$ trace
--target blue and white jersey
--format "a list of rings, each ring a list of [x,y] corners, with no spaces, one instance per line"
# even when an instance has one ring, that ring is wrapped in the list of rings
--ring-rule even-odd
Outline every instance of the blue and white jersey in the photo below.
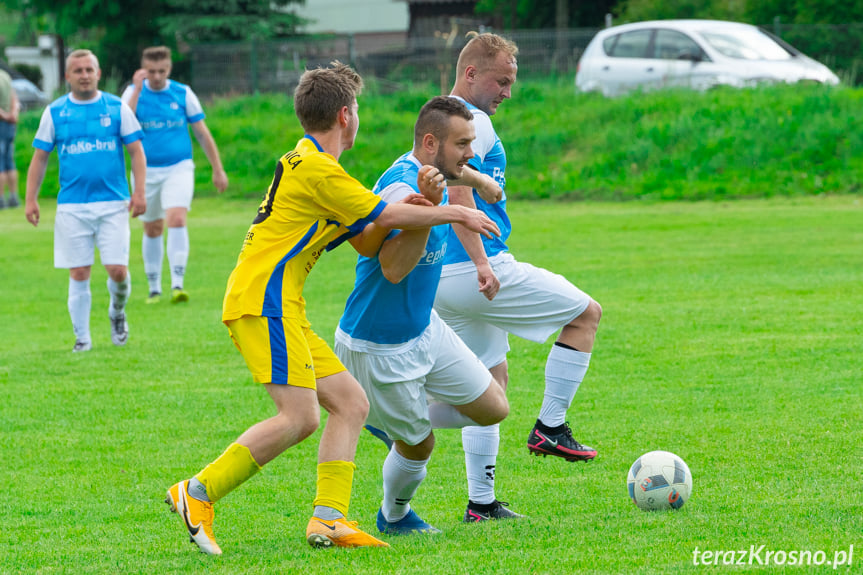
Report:
[[[59,159],[60,175],[60,190],[58,196],[58,204],[79,204],[105,201],[128,200],[130,195],[126,172],[123,146],[142,139],[143,135],[140,125],[131,109],[116,96],[100,91],[96,97],[89,101],[78,101],[70,94],[61,97],[48,106],[43,113],[32,146],[50,153],[56,147]]]
[[[473,114],[476,134],[476,139],[470,144],[476,156],[468,162],[474,167],[493,178],[499,185],[503,193],[501,200],[493,204],[486,203],[475,190],[473,194],[477,209],[481,210],[498,225],[502,235],[490,238],[480,235],[488,258],[508,250],[506,243],[511,231],[511,223],[506,210],[505,178],[506,156],[504,148],[487,114],[475,106],[459,98]],[[449,240],[451,247],[445,258],[445,266],[470,262],[469,257],[456,235],[451,229]]]
[[[336,339],[356,351],[381,351],[381,346],[395,346],[416,340],[428,327],[447,245],[449,225],[439,225],[431,228],[425,251],[414,269],[399,284],[392,284],[383,275],[378,258],[358,257],[355,286],[347,301],[345,311],[340,321]],[[373,190],[388,203],[397,202],[412,193],[419,193],[416,180],[421,164],[412,153],[405,153],[380,177]],[[393,230],[388,239],[398,234],[399,230]],[[441,206],[447,203],[445,191]]]
[[[139,96],[135,114],[140,122],[146,136],[143,143],[147,159],[147,167],[165,167],[172,166],[182,161],[192,159],[192,143],[189,133],[188,126],[204,119],[205,115],[198,99],[189,86],[168,79],[165,89],[156,91],[149,87],[149,82],[145,79]],[[135,87],[130,85],[123,93],[122,98],[124,102],[129,102]]]

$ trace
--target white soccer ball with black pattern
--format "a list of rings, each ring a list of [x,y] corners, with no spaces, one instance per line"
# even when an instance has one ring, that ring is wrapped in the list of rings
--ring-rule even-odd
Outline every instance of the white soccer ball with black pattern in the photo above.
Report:
[[[677,455],[666,451],[651,451],[638,458],[629,469],[627,480],[627,485],[630,498],[641,509],[647,511],[656,510],[679,509],[688,501],[692,492],[692,477],[689,469],[685,462]]]

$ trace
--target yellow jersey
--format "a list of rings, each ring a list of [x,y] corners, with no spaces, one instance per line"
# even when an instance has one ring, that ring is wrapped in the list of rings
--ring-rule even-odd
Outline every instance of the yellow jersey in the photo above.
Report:
[[[359,232],[382,212],[386,203],[348,174],[332,155],[325,153],[313,138],[305,136],[292,151],[280,158],[271,184],[247,233],[235,267],[229,278],[223,305],[222,321],[226,321],[247,315],[292,318],[308,326],[302,292],[306,278],[324,250],[331,249]]]

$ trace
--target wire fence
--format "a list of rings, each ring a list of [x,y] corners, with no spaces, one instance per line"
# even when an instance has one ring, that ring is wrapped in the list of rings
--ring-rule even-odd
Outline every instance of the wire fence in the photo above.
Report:
[[[375,78],[379,84],[393,91],[414,83],[439,83],[442,94],[451,88],[458,53],[466,42],[464,35],[440,34],[433,37],[406,38],[399,35],[372,37],[339,35],[270,41],[192,45],[189,54],[189,79],[198,94],[208,96],[292,91],[303,71],[336,60],[349,63],[366,78]],[[763,27],[834,70],[847,85],[863,84],[863,24],[854,23],[839,25],[792,25],[776,22]],[[580,56],[599,28],[580,28],[562,30],[523,30],[502,33],[519,46],[519,77],[574,76]]]

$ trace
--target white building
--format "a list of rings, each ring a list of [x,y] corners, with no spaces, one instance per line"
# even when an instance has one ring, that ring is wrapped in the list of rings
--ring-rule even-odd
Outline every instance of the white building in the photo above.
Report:
[[[408,3],[404,0],[306,0],[305,5],[291,7],[292,12],[303,18],[314,21],[301,29],[307,33],[330,33],[345,34],[406,33],[409,25],[409,12]]]

